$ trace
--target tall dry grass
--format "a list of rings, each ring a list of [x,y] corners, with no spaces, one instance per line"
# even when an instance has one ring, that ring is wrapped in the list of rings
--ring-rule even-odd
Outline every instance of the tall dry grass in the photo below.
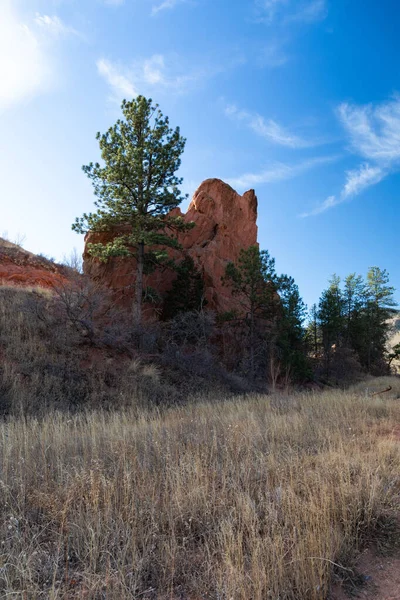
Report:
[[[395,380],[395,391],[388,397],[367,397],[364,390],[313,395],[248,397],[233,401],[189,405],[158,415],[96,412],[68,417],[54,413],[41,420],[14,419],[0,425],[1,478],[0,485],[1,538],[0,559],[0,594],[1,598],[98,599],[158,599],[314,600],[327,598],[333,573],[349,573],[354,555],[364,542],[379,535],[379,529],[398,508],[400,489],[400,445],[396,435],[400,423],[399,380]]]

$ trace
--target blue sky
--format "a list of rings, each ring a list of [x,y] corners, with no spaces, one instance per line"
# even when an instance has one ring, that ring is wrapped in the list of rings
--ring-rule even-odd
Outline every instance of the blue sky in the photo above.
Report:
[[[389,270],[392,284],[400,290],[399,238],[400,234],[400,39],[398,35],[400,3],[395,0],[158,0],[0,0],[0,153],[1,211],[0,234],[7,232],[11,240],[25,234],[25,248],[61,259],[75,247],[80,251],[84,240],[69,229],[76,216],[93,208],[92,189],[80,166],[100,158],[94,133],[105,130],[118,118],[120,101],[140,93],[153,98],[188,139],[181,167],[185,191],[191,195],[204,178],[220,177],[241,192],[254,187],[259,199],[259,243],[276,258],[278,272],[293,274],[308,305],[316,301],[331,274],[365,273],[372,264]]]

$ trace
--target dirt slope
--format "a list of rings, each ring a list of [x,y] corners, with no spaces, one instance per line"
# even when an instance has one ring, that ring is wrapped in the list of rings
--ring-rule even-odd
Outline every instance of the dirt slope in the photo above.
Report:
[[[44,257],[38,256],[25,250],[21,247],[6,240],[0,237],[0,285],[7,285],[27,287],[39,287],[50,288],[56,285],[67,281],[69,277],[69,268],[55,263]]]

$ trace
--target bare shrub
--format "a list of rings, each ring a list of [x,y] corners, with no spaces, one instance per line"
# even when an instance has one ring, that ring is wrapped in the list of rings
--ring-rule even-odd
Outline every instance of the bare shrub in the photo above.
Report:
[[[108,323],[112,323],[116,316],[117,311],[112,300],[111,294],[109,290],[103,286],[87,278],[77,276],[66,283],[62,282],[53,287],[55,296],[58,301],[57,306],[59,313],[58,317],[61,322],[70,325],[82,341],[84,338],[88,343],[93,344],[100,342],[104,329]]]
[[[173,319],[169,321],[166,327],[166,341],[167,345],[183,348],[189,346],[198,348],[207,346],[214,329],[215,319],[214,315],[210,312],[196,311],[190,312],[182,312],[177,314]]]
[[[176,398],[176,392],[160,382],[156,374],[156,368],[144,362],[141,369],[132,369],[132,328],[126,314],[114,308],[109,297],[102,289],[78,277],[67,285],[59,286],[53,293],[29,291],[13,288],[0,288],[0,413],[42,416],[53,409],[73,411],[90,408],[148,407],[170,403]]]
[[[64,255],[62,262],[62,264],[66,266],[74,271],[79,274],[83,274],[83,259],[82,254],[78,252],[75,246],[72,251],[68,255]]]

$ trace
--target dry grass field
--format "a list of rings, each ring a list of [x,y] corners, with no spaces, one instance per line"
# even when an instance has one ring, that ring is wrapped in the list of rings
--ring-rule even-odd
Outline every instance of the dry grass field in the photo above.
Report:
[[[245,397],[235,400],[197,403],[157,413],[144,412],[138,419],[136,411],[96,412],[71,416],[53,413],[41,420],[16,418],[0,424],[0,510],[1,514],[0,597],[28,599],[113,599],[318,600],[328,598],[332,580],[350,577],[357,552],[370,542],[387,549],[395,537],[395,518],[400,502],[400,379],[392,378],[393,392],[371,398],[372,389],[384,389],[388,380],[381,379],[365,383],[350,391]]]

